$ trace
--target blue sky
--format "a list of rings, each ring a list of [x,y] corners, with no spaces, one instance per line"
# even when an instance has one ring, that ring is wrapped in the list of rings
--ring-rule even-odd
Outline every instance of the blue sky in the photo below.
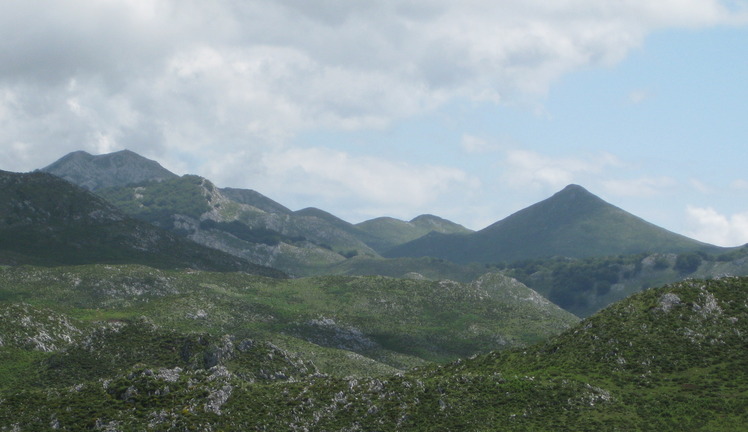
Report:
[[[45,166],[74,149],[100,154],[127,148],[158,161],[176,173],[198,173],[223,186],[252,188],[293,209],[315,205],[353,223],[384,215],[408,220],[422,213],[436,214],[477,230],[555,193],[569,183],[577,183],[611,203],[665,228],[711,243],[732,246],[748,243],[748,175],[744,169],[748,136],[748,9],[743,1],[691,0],[601,2],[582,0],[551,3],[532,0],[470,1],[413,0],[366,2],[271,0],[226,1],[124,0],[54,2],[38,0],[3,2],[0,12],[0,170],[26,171]]]

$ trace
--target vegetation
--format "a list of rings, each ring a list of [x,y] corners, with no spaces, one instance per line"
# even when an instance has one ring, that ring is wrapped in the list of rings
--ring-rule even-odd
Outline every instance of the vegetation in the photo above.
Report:
[[[127,187],[110,188],[97,191],[97,194],[113,204],[129,215],[167,229],[172,228],[174,221],[171,215],[178,214],[198,219],[202,214],[211,210],[209,193],[206,189],[214,189],[213,185],[206,182],[203,178],[192,175],[186,175],[178,178],[160,181],[149,181]]]
[[[748,275],[748,267],[744,259],[726,260],[724,253],[716,257],[702,252],[687,252],[679,254],[640,254],[580,259],[562,258],[558,257],[549,259],[528,259],[509,264],[503,263],[488,266],[494,271],[499,271],[520,281],[545,296],[558,305],[580,317],[589,316],[603,308],[630,295],[645,289],[690,278],[715,278],[727,275]]]
[[[100,429],[135,430],[473,430],[739,430],[748,420],[748,359],[744,352],[748,330],[748,278],[731,278],[708,281],[694,280],[642,292],[578,324],[558,336],[530,347],[486,354],[443,365],[422,365],[403,374],[347,377],[322,374],[311,363],[276,346],[240,337],[213,336],[209,333],[181,333],[163,329],[148,320],[118,320],[101,327],[93,321],[67,320],[69,326],[80,330],[64,348],[44,353],[15,343],[3,346],[0,351],[14,362],[3,363],[2,377],[18,377],[11,370],[33,372],[25,382],[3,380],[0,430],[77,430]],[[25,323],[38,322],[52,336],[65,332],[54,327],[57,318],[42,320],[51,312],[25,305],[25,320],[0,320],[4,334],[21,334]],[[84,362],[89,355],[99,361]]]
[[[356,228],[369,235],[370,239],[364,239],[369,245],[379,253],[383,253],[395,246],[403,244],[421,237],[431,232],[448,233],[460,233],[464,234],[472,232],[462,226],[447,220],[431,215],[421,215],[408,222],[392,218],[384,217],[377,218],[356,224]]]
[[[289,280],[270,279],[246,274],[159,270],[140,266],[109,266],[50,268],[9,267],[0,270],[3,297],[6,301],[27,303],[37,307],[49,307],[82,319],[135,319],[144,315],[165,328],[238,335],[244,337],[281,333],[294,336],[322,346],[346,349],[396,367],[405,367],[425,361],[444,361],[481,352],[531,343],[559,332],[577,320],[574,316],[558,308],[517,282],[499,275],[488,275],[471,284],[371,277],[351,277],[331,276]]]

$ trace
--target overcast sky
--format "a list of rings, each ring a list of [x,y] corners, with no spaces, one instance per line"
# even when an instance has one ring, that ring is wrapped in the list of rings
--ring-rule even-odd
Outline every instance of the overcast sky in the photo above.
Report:
[[[100,154],[127,148],[155,160],[177,174],[197,173],[222,186],[252,188],[293,209],[316,206],[354,223],[381,215],[407,219],[430,212],[477,230],[551,195],[570,183],[578,183],[605,200],[667,229],[715,244],[733,246],[748,242],[748,4],[742,0],[491,0],[344,0],[48,0],[5,0],[0,3],[0,170],[27,171],[43,167],[75,149]]]

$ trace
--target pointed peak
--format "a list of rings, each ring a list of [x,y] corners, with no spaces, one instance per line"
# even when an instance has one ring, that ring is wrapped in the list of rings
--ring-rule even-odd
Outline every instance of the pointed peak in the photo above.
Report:
[[[590,193],[589,191],[580,185],[574,184],[569,184],[560,191],[559,193],[566,193],[575,192]]]
[[[586,198],[590,198],[601,199],[593,194],[583,187],[579,185],[575,184],[569,184],[560,191],[554,194],[549,200],[565,199],[572,200]]]

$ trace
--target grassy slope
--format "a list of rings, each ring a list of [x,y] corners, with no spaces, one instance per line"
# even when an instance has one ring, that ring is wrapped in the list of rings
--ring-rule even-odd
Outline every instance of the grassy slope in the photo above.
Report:
[[[532,298],[533,292],[515,281],[498,275],[488,276],[473,284],[394,279],[381,277],[320,277],[290,280],[277,280],[236,273],[165,271],[136,266],[84,266],[52,269],[8,267],[0,271],[3,300],[11,302],[24,302],[40,307],[52,307],[86,320],[132,318],[144,315],[169,328],[185,331],[208,331],[218,334],[233,334],[241,337],[282,333],[308,340],[320,345],[350,350],[394,366],[407,367],[423,360],[442,361],[489,350],[527,344],[559,332],[577,320],[573,316],[552,305],[537,301],[520,301],[506,296],[506,292],[523,291],[522,298]]]
[[[433,231],[444,233],[469,233],[471,231],[453,222],[431,215],[422,215],[408,222],[388,217],[382,217],[373,219],[356,224],[355,227],[371,236],[371,240],[367,241],[370,246],[378,252],[382,253],[391,248],[411,241],[423,236]]]
[[[748,421],[748,359],[745,355],[748,331],[748,279],[733,278],[716,281],[689,281],[641,293],[609,308],[551,340],[529,348],[485,355],[440,366],[428,366],[390,377],[339,378],[299,374],[297,380],[244,380],[237,374],[214,369],[185,370],[171,382],[162,377],[164,372],[135,368],[112,379],[49,392],[32,390],[5,394],[0,416],[22,425],[45,427],[53,420],[70,429],[83,425],[107,424],[124,428],[142,428],[149,423],[160,430],[198,428],[245,430],[269,429],[274,430],[488,430],[740,430]]]

